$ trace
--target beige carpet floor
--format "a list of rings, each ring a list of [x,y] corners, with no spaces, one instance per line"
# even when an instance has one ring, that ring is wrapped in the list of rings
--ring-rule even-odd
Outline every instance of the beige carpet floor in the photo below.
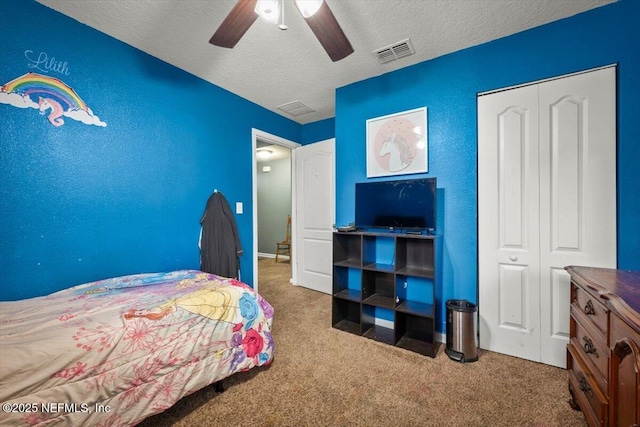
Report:
[[[568,404],[567,374],[565,370],[496,353],[480,350],[478,362],[463,364],[450,360],[441,348],[436,358],[430,358],[331,328],[331,296],[289,284],[290,270],[288,263],[275,263],[273,259],[259,260],[259,291],[275,308],[273,332],[275,343],[275,356],[272,365],[233,375],[224,381],[225,391],[218,395],[211,386],[184,398],[167,411],[145,420],[141,425],[145,427],[180,426],[503,426],[586,426],[582,413],[573,411]]]

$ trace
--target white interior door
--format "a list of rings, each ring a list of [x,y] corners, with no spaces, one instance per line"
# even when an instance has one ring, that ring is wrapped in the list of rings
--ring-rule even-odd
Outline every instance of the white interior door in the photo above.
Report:
[[[615,68],[599,70],[483,96],[478,99],[479,290],[480,347],[564,368],[569,334],[569,278],[563,268],[567,265],[584,265],[616,268],[616,191]]]
[[[294,252],[293,261],[296,265],[297,277],[297,284],[311,289],[330,294],[332,286],[332,237],[335,220],[335,157],[334,153],[335,139],[324,141],[303,146],[294,151],[294,155],[297,179],[296,186],[296,215]]]

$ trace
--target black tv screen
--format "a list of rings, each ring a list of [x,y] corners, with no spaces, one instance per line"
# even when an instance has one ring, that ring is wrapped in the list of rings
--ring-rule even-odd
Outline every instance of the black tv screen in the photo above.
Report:
[[[436,178],[425,178],[421,179],[356,183],[355,220],[356,227],[360,229],[375,228],[402,229],[436,229]]]

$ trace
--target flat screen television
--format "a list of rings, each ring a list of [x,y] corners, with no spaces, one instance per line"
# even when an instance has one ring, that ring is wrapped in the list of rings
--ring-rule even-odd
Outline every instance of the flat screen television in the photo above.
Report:
[[[397,231],[404,229],[408,231],[425,230],[436,230],[436,178],[430,178],[356,183],[355,218],[355,225],[357,229],[382,228]]]

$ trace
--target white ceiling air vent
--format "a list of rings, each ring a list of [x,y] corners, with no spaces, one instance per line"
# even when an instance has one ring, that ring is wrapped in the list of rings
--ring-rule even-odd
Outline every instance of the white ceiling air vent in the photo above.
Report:
[[[415,51],[409,38],[380,49],[373,51],[373,52],[378,58],[381,63],[386,63],[397,60],[397,59],[414,54]]]
[[[299,101],[291,101],[293,102],[286,103],[276,107],[282,111],[294,117],[300,116],[301,115],[310,113],[316,111],[309,107]]]

